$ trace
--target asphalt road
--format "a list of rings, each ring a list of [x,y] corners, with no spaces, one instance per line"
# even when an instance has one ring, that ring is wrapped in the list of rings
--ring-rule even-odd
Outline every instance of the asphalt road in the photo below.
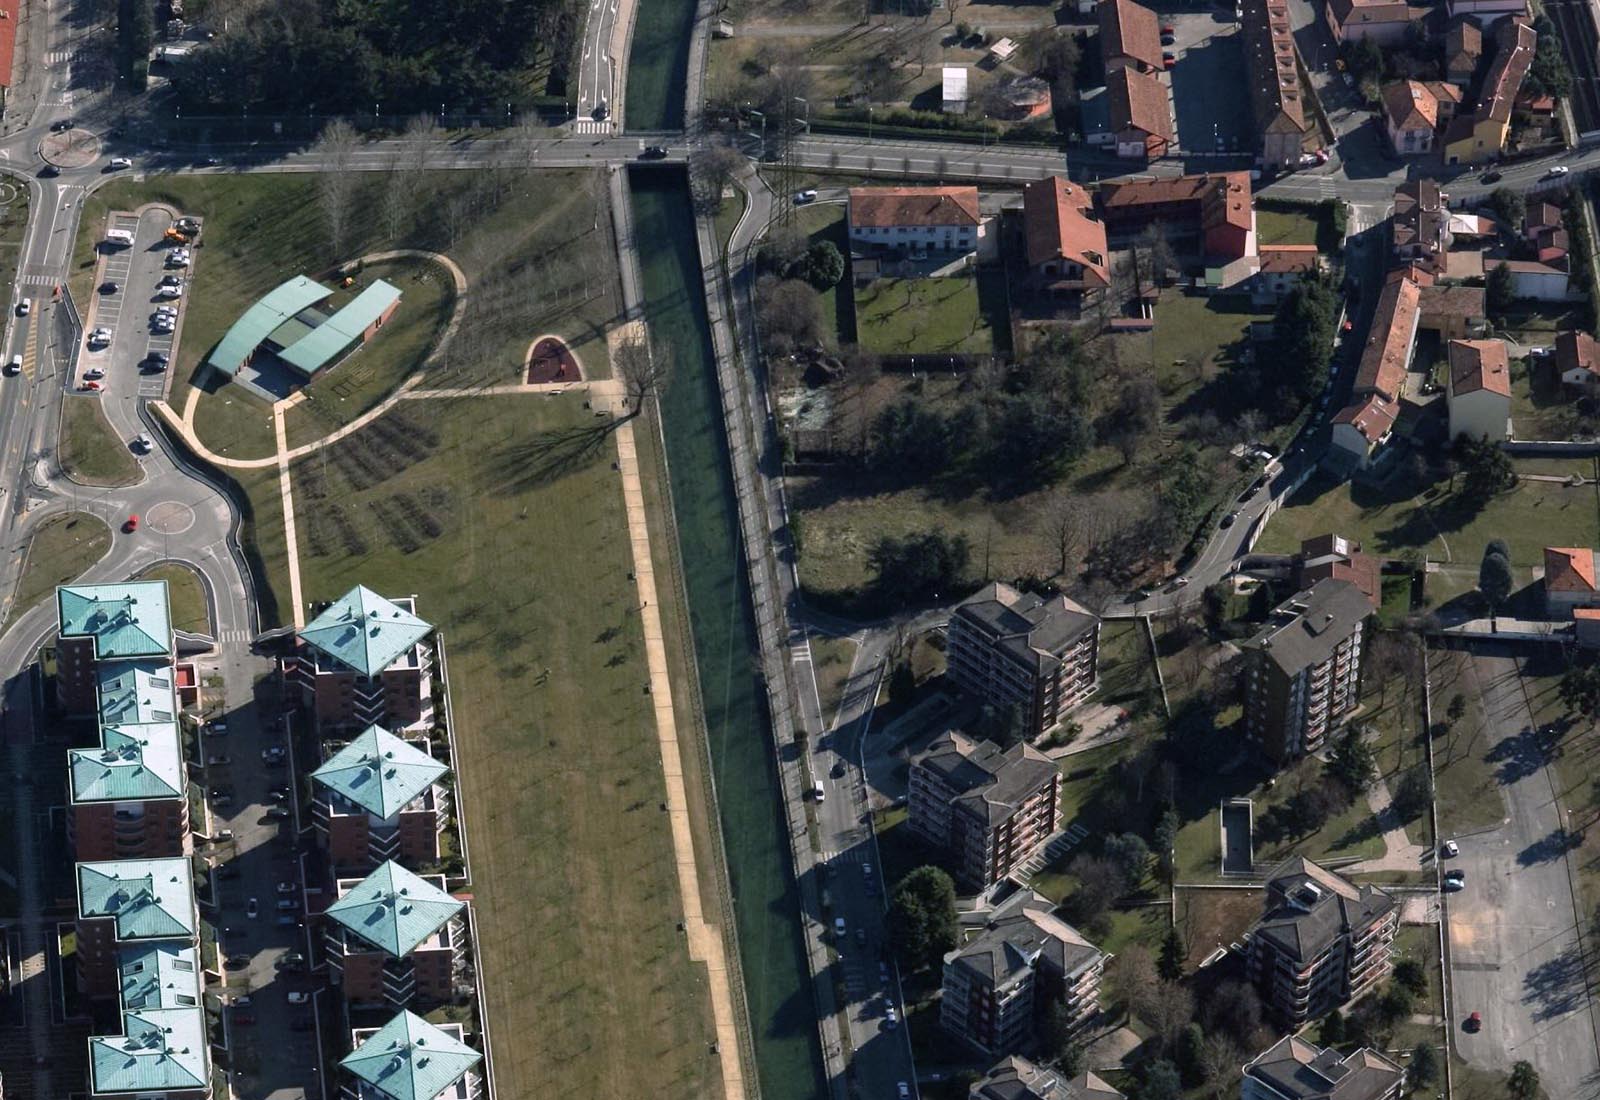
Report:
[[[1461,1056],[1474,1065],[1500,1072],[1524,1058],[1536,1065],[1548,1096],[1584,1100],[1600,1096],[1600,1052],[1579,946],[1567,840],[1546,751],[1536,733],[1515,656],[1506,647],[1478,647],[1472,660],[1499,767],[1508,820],[1497,829],[1457,839],[1461,853],[1446,868],[1466,872],[1465,888],[1445,896],[1445,908],[1450,948],[1451,1020]],[[1462,1025],[1472,1012],[1481,1013],[1482,1029],[1471,1033]]]
[[[619,0],[591,0],[584,28],[582,55],[579,65],[576,132],[611,134],[618,124],[611,112],[620,109],[620,97],[615,78],[615,60],[612,55],[612,37],[618,14]],[[607,116],[603,121],[595,117],[602,104],[608,108]]]

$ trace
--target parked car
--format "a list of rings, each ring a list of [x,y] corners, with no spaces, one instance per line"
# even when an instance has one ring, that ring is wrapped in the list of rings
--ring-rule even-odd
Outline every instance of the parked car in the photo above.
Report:
[[[309,1003],[311,998],[309,993],[302,991],[290,991],[287,995],[287,1002],[292,1005],[301,1005]]]
[[[1477,1011],[1472,1011],[1463,1023],[1464,1030],[1475,1033],[1481,1029],[1482,1023],[1481,1014]]]
[[[1441,855],[1448,858],[1453,858],[1459,854],[1459,848],[1457,842],[1453,840],[1447,840],[1441,847]]]
[[[277,962],[277,968],[283,970],[297,970],[304,969],[306,962],[305,956],[297,952],[291,952],[281,957]]]
[[[818,196],[818,192],[814,189],[804,189],[795,193],[793,200],[796,205],[802,205],[817,201]]]
[[[181,296],[182,292],[181,285],[166,284],[159,287],[156,292],[159,297],[168,298],[175,298]]]
[[[834,931],[836,936],[842,940],[846,935],[846,923],[843,917],[836,917],[834,923]]]
[[[246,916],[250,919],[255,919],[259,913],[259,904],[257,899],[253,897],[248,899],[246,907]]]
[[[277,884],[276,889],[279,894],[293,894],[297,889],[296,884],[290,881],[282,881]]]
[[[899,1022],[898,1015],[895,1007],[891,1004],[886,1009],[884,1015],[884,1026],[886,1030],[893,1030],[897,1029]]]
[[[224,964],[226,969],[242,969],[247,968],[250,964],[250,956],[242,953],[232,954],[227,956]]]
[[[50,129],[54,132],[63,132],[75,128],[76,124],[75,118],[71,117],[61,119],[57,120],[51,124]]]
[[[298,900],[291,898],[281,898],[276,903],[276,908],[280,911],[288,911],[297,910],[299,906]]]
[[[283,806],[279,805],[275,805],[268,808],[266,812],[267,817],[280,820],[289,818],[291,814],[290,810]]]
[[[88,369],[84,373],[85,380],[95,380],[102,379],[105,375],[105,371],[101,368],[96,367]]]
[[[230,757],[225,754],[213,754],[208,757],[207,763],[212,766],[227,766],[232,763]]]
[[[1174,68],[1177,60],[1174,54],[1167,52],[1163,52],[1162,57],[1163,67],[1168,70]]]
[[[897,1083],[897,1100],[911,1100],[911,1092],[908,1082],[902,1081]]]

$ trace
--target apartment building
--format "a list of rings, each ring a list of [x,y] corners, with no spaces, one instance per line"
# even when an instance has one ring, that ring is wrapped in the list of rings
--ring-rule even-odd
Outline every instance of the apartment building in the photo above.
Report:
[[[1508,355],[1505,343],[1498,339],[1486,340],[1454,340],[1448,346],[1447,402],[1450,439],[1469,438],[1499,442],[1508,439],[1511,417],[1511,398]]]
[[[1253,121],[1260,145],[1259,155],[1261,164],[1278,168],[1296,167],[1303,152],[1310,129],[1299,79],[1294,41],[1287,0],[1241,0],[1241,32],[1244,44],[1246,78],[1249,85]]]
[[[100,729],[99,747],[69,750],[69,794],[68,835],[77,861],[175,857],[191,852],[187,773],[178,725],[169,721],[106,726]]]
[[[1441,270],[1442,258],[1453,242],[1449,230],[1450,214],[1445,201],[1446,197],[1434,179],[1417,179],[1403,184],[1395,190],[1391,227],[1393,253],[1399,260],[1420,262],[1436,271]]]
[[[446,892],[442,875],[419,876],[390,860],[362,879],[338,879],[336,900],[322,913],[327,921],[324,942],[331,983],[341,988],[347,1003],[353,1006],[383,1006],[394,1009],[454,1002],[466,970],[464,902]]]
[[[946,651],[948,676],[959,688],[996,707],[1020,707],[1030,739],[1060,725],[1070,711],[1096,690],[1099,618],[1065,596],[1046,597],[1021,592],[999,581],[984,587],[957,606],[949,622]]]
[[[922,252],[966,254],[976,252],[985,229],[976,186],[939,186],[931,187],[856,187],[848,190],[848,226],[851,245],[872,250],[901,249]]]
[[[1000,1061],[970,1087],[969,1100],[1125,1100],[1124,1095],[1090,1071],[1070,1078],[1049,1067],[1042,1067],[1019,1055],[1013,1055]]]
[[[57,590],[59,632],[56,681],[59,704],[70,715],[85,716],[94,714],[98,703],[96,672],[101,663],[143,659],[170,661],[174,653],[169,615],[167,585],[162,581],[109,584],[60,586]]]
[[[1356,374],[1351,403],[1334,416],[1327,462],[1337,467],[1358,469],[1368,466],[1392,433],[1423,314],[1422,301],[1425,287],[1408,276],[1389,279],[1382,288]]]
[[[465,1043],[462,1024],[433,1025],[411,1012],[404,1010],[378,1029],[356,1029],[352,1033],[353,1050],[339,1062],[346,1076],[341,1086],[341,1100],[478,1100],[485,1093],[478,1071],[483,1056]]]
[[[1265,1006],[1284,1024],[1296,1028],[1366,991],[1390,972],[1392,944],[1398,923],[1398,905],[1390,894],[1368,883],[1358,886],[1303,857],[1290,858],[1268,875],[1264,911],[1247,935],[1249,976],[1259,989]]]
[[[432,652],[426,641],[434,629],[415,614],[415,597],[389,599],[358,585],[328,606],[297,634],[296,650],[284,663],[285,683],[297,686],[319,729],[363,728],[376,723],[398,730],[424,729],[432,724]]]
[[[1004,751],[991,740],[978,741],[954,730],[935,738],[909,765],[908,824],[911,831],[948,856],[959,881],[979,891],[999,882],[1060,827],[1060,771],[1048,757],[1024,743]]]
[[[431,755],[426,738],[407,741],[378,726],[371,726],[328,756],[312,777],[317,787],[311,815],[336,871],[364,873],[391,859],[413,868],[423,868],[439,860],[439,835],[448,823],[450,794],[440,780],[449,768]]]
[[[1104,290],[1110,285],[1105,225],[1096,217],[1092,200],[1083,188],[1054,174],[1025,185],[1023,193],[1023,220],[1026,257],[1035,287],[1048,293],[1080,293]]]
[[[1115,138],[1115,150],[1120,157],[1140,159],[1155,159],[1165,156],[1176,140],[1173,110],[1167,87],[1158,75],[1130,66],[1109,71],[1106,82],[1110,129]]]
[[[1281,763],[1318,750],[1341,719],[1358,705],[1364,625],[1374,608],[1359,588],[1345,580],[1323,579],[1276,607],[1261,630],[1242,646],[1246,654],[1245,713],[1247,731],[1271,758]]]
[[[156,942],[195,942],[198,925],[190,862],[183,858],[78,863],[76,867],[78,900],[76,970],[80,991],[91,997],[116,996],[119,987],[117,957],[120,948]]]
[[[1108,181],[1101,186],[1099,194],[1102,214],[1110,234],[1131,237],[1158,222],[1174,240],[1174,246],[1192,239],[1195,248],[1207,261],[1224,263],[1257,255],[1256,221],[1249,175],[1245,172],[1224,172],[1145,180]]]
[[[969,937],[944,958],[940,1023],[946,1031],[987,1054],[1010,1054],[1031,1041],[1037,1019],[1054,1000],[1064,1000],[1076,1027],[1085,1024],[1099,1011],[1099,989],[1107,956],[1054,914],[1054,903],[1031,890],[1020,890],[988,912],[973,914]]]
[[[1378,1051],[1366,1047],[1344,1056],[1332,1048],[1320,1048],[1304,1039],[1290,1034],[1243,1067],[1240,1100],[1399,1100],[1404,1093],[1405,1073],[1399,1065]]]

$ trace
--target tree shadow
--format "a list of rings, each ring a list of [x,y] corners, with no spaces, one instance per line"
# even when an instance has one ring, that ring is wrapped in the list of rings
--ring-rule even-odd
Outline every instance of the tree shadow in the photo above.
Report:
[[[1491,747],[1485,758],[1487,762],[1498,765],[1495,779],[1501,786],[1507,786],[1534,773],[1552,760],[1559,740],[1558,732],[1551,726],[1525,728],[1513,735],[1503,738]]]
[[[1581,847],[1584,837],[1583,832],[1569,831],[1564,828],[1557,828],[1524,849],[1517,856],[1518,864],[1525,867],[1551,862],[1562,857],[1568,852]]]
[[[1524,977],[1523,1003],[1533,1005],[1533,1018],[1536,1024],[1561,1018],[1583,1007],[1587,1000],[1587,989],[1581,957],[1575,948],[1570,948],[1553,958],[1532,968]]]
[[[600,458],[606,441],[618,422],[608,419],[603,422],[540,433],[527,440],[503,445],[496,449],[491,460],[491,468],[501,495],[512,495],[552,483],[587,468]]]

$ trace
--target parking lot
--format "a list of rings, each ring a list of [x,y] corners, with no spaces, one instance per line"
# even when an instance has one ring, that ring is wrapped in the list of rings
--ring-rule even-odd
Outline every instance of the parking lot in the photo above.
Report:
[[[1161,21],[1174,27],[1175,41],[1165,48],[1178,59],[1170,74],[1179,147],[1191,154],[1253,152],[1255,143],[1249,95],[1243,76],[1244,57],[1239,27],[1230,10],[1215,7],[1193,14],[1163,13]]]
[[[164,237],[175,221],[167,210],[152,207],[141,216],[125,212],[111,213],[105,234],[132,234],[132,246],[103,241],[94,292],[85,320],[86,348],[79,361],[80,372],[73,384],[80,388],[94,382],[104,394],[128,400],[164,397],[167,373],[157,365],[171,360],[181,331],[189,283],[189,265],[181,261],[180,243]],[[177,295],[161,290],[164,282],[177,286]],[[98,329],[107,335],[103,342],[90,338]],[[164,311],[170,318],[169,324],[158,320]]]

